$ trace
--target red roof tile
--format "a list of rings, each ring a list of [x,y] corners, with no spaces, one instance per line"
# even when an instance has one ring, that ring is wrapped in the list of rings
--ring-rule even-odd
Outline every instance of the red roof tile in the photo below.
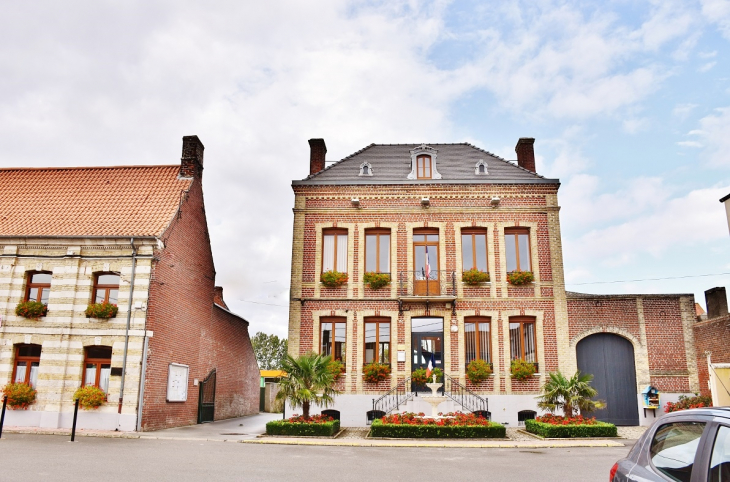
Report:
[[[121,166],[115,167],[47,168],[20,168],[0,169],[0,236],[159,236],[169,224],[178,208],[181,192],[188,189],[192,183],[192,179],[178,179],[179,166]]]

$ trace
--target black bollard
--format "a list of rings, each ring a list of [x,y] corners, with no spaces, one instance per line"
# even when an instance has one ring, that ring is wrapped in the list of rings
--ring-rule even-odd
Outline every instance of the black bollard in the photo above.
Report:
[[[76,427],[77,419],[79,405],[79,401],[78,397],[75,401],[75,403],[74,414],[72,427],[71,442],[74,442],[75,438]]]
[[[0,417],[0,437],[1,439],[6,409],[7,402],[8,398],[7,396],[4,396],[3,400],[2,411]]]
[[[286,399],[284,399],[283,408],[283,420],[286,420]]]

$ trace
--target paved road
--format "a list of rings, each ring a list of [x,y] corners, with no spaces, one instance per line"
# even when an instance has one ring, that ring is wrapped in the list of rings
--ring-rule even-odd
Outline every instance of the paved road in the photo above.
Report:
[[[97,482],[101,480],[130,481],[176,481],[259,480],[308,481],[335,480],[339,482],[400,480],[404,481],[445,480],[530,481],[606,481],[611,465],[628,452],[628,448],[513,449],[382,448],[258,445],[212,441],[123,439],[88,437],[80,437],[72,444],[67,437],[50,435],[3,434],[0,444],[0,480]]]

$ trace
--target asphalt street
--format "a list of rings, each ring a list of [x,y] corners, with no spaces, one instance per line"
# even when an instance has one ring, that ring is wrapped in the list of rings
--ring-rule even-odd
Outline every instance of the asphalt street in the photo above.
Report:
[[[0,481],[98,481],[103,480],[126,481],[190,481],[247,480],[318,481],[331,479],[339,481],[422,481],[426,480],[533,481],[606,481],[611,465],[628,452],[629,447],[516,449],[418,448],[389,447],[385,448],[271,445],[258,445],[218,441],[162,440],[80,437],[72,444],[66,436],[18,434],[3,434],[0,444]]]

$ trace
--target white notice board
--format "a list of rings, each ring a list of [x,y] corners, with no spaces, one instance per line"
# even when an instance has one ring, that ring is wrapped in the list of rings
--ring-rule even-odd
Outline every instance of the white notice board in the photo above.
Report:
[[[169,364],[167,391],[167,402],[183,402],[187,400],[187,391],[189,371],[189,367],[186,365],[173,363]]]

